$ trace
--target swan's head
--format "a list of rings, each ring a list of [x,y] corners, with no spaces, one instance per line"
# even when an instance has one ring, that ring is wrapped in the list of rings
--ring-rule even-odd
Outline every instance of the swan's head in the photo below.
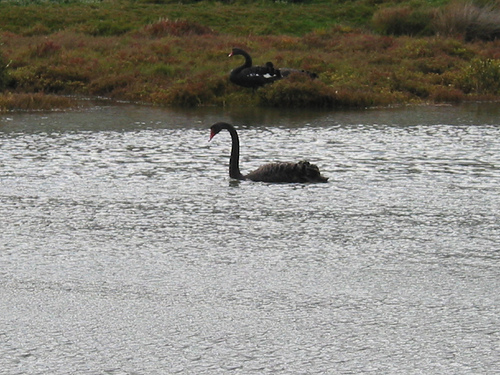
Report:
[[[227,128],[231,126],[229,124],[221,122],[220,122],[213,124],[210,129],[211,131],[209,141],[223,129],[229,129]]]
[[[228,56],[229,57],[231,57],[235,55],[244,55],[245,53],[246,52],[239,48],[233,48],[231,52]]]

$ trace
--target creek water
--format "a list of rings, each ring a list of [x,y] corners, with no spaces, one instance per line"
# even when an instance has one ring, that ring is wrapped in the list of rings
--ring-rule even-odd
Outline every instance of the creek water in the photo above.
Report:
[[[0,373],[5,374],[370,374],[500,374],[500,110],[498,104],[474,104],[455,107],[421,107],[343,112],[202,109],[183,111],[128,105],[99,105],[81,110],[57,113],[9,113],[0,115]],[[241,172],[249,172],[265,162],[311,160],[330,181],[326,184],[274,184],[232,181],[228,176],[230,137],[226,131],[208,142],[210,124],[222,120],[235,124],[241,137]]]

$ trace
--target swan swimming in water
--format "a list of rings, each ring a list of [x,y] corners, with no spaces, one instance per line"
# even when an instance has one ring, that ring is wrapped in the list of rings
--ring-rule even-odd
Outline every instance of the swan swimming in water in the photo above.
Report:
[[[301,161],[297,163],[287,162],[272,163],[264,165],[246,175],[241,174],[239,167],[239,155],[240,147],[239,138],[236,129],[230,124],[223,122],[218,122],[211,126],[210,140],[222,130],[225,129],[231,134],[232,143],[229,167],[229,174],[231,178],[242,180],[247,180],[264,182],[287,183],[306,183],[327,182],[328,178],[322,176],[317,166],[306,161]]]

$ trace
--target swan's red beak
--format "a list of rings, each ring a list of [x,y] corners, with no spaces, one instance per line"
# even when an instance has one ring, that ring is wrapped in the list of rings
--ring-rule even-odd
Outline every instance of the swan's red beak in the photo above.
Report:
[[[211,129],[211,132],[209,140],[210,142],[211,140],[216,134],[217,133],[213,132],[215,131]]]
[[[231,52],[228,56],[228,57],[232,57],[233,56],[233,52]]]

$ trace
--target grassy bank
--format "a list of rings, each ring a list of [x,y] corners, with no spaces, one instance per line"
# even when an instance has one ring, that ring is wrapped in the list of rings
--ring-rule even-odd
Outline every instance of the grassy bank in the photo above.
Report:
[[[446,4],[441,2],[381,3],[365,0],[338,3],[315,1],[300,3],[249,2],[236,3],[195,2],[183,4],[158,1],[114,1],[73,1],[0,2],[0,106],[0,110],[29,107],[24,102],[43,103],[43,107],[67,107],[70,96],[97,96],[162,105],[249,105],[326,107],[331,108],[376,106],[403,103],[434,102],[458,102],[472,100],[498,100],[500,96],[500,32],[500,14],[495,8],[463,3]],[[255,65],[273,61],[276,66],[299,68],[317,72],[321,79],[313,81],[299,77],[293,77],[255,91],[232,85],[228,80],[229,71],[243,62],[237,57],[228,59],[227,55],[233,46],[244,48],[253,56]],[[472,29],[470,24],[483,26]]]

